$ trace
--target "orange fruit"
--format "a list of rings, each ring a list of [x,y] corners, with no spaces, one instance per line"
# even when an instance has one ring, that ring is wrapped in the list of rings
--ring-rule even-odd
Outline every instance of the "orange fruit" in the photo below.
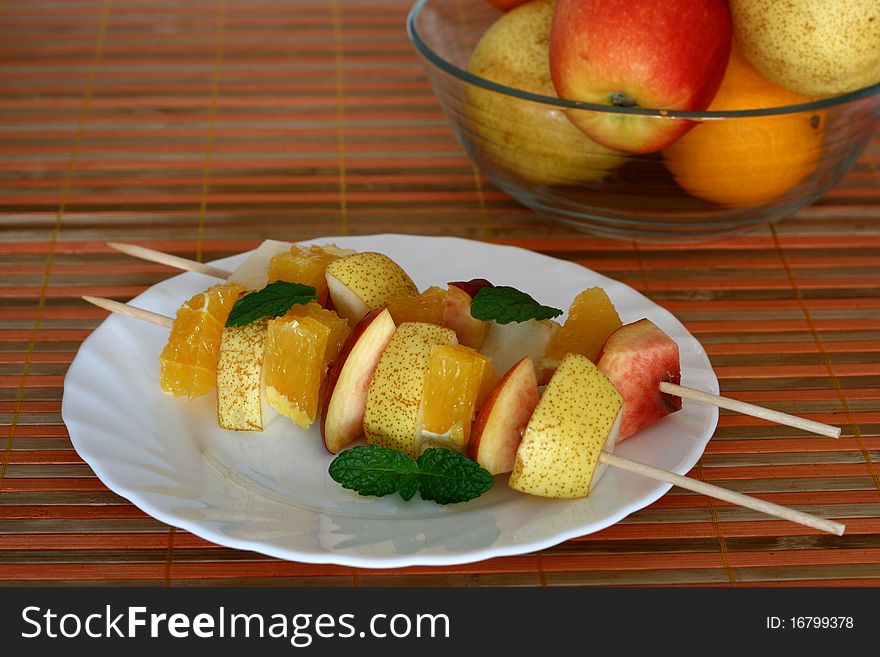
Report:
[[[434,345],[430,354],[419,413],[419,429],[423,447],[444,447],[461,452],[465,451],[478,401],[484,394],[484,380],[487,373],[492,370],[489,358],[480,354],[471,348],[458,345]]]
[[[810,111],[772,116],[742,117],[703,121],[666,149],[663,154],[666,165],[680,186],[692,195],[714,203],[738,207],[747,207],[770,202],[785,194],[816,169],[822,154],[825,117],[823,112]],[[714,111],[756,109],[807,103],[810,99],[779,86],[762,77],[734,47],[721,87],[708,109]]]
[[[295,305],[285,314],[284,318],[301,317],[310,317],[322,323],[330,329],[325,364],[327,367],[335,360],[350,332],[350,328],[347,321],[339,316],[335,311],[323,308],[316,301],[303,305]]]
[[[173,322],[169,338],[159,357],[160,367],[160,384],[163,391],[179,396],[194,398],[210,392],[216,385],[217,362],[219,357],[221,337],[226,320],[240,294],[246,289],[236,284],[218,284],[192,297],[180,307]]]
[[[560,330],[551,338],[540,364],[541,375],[540,379],[546,381],[567,353],[580,354],[594,361],[610,334],[623,325],[611,301],[603,289],[597,286],[583,291],[576,296],[569,309],[566,321]]]
[[[328,264],[342,256],[352,252],[340,249],[331,244],[325,246],[293,246],[289,253],[283,253],[273,256],[269,264],[268,280],[270,283],[279,280],[299,283],[311,286],[316,288],[318,300],[322,305],[326,302],[328,295],[328,288],[325,276],[325,271]]]
[[[290,418],[305,429],[313,422],[317,414],[320,390],[325,374],[324,364],[330,331],[328,327],[312,317],[277,318],[268,322],[263,372],[266,388],[266,398],[278,412]]]
[[[267,400],[280,413],[306,429],[316,418],[319,409],[323,385],[329,365],[339,353],[349,331],[347,322],[337,316],[335,312],[321,308],[316,302],[293,307],[287,314],[269,321],[268,325],[263,370]]]
[[[387,307],[397,325],[406,322],[420,322],[440,325],[443,317],[443,305],[448,293],[439,287],[433,286],[416,296],[400,296],[393,298],[387,303]]]

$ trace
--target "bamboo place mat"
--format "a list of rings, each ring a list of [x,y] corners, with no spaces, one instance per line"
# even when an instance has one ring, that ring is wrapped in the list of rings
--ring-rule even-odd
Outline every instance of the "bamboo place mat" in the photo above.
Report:
[[[0,0],[0,422],[3,431],[0,476],[0,579],[4,584],[191,585],[223,584],[357,585],[880,585],[880,148],[876,139],[847,177],[820,201],[779,225],[715,243],[680,247],[596,239],[547,221],[519,206],[477,174],[450,132],[404,30],[408,1],[294,2],[287,0]],[[153,519],[104,487],[73,449],[60,415],[63,377],[81,342],[106,316],[78,298],[87,293],[125,301],[174,272],[117,254],[105,246],[106,240],[131,241],[205,261],[250,249],[267,237],[294,240],[326,235],[381,232],[454,235],[514,244],[582,264],[634,287],[674,313],[705,344],[725,394],[844,427],[839,442],[722,411],[718,430],[692,476],[847,523],[847,535],[837,538],[677,490],[606,530],[537,553],[458,566],[375,570],[287,562],[214,545]]]

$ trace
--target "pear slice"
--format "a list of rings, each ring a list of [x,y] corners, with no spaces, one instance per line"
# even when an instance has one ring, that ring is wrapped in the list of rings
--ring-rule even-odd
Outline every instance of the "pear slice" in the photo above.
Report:
[[[367,313],[388,303],[392,298],[400,296],[414,296],[418,294],[417,287],[403,269],[389,257],[383,254],[372,252],[359,252],[335,260],[327,266],[326,277],[333,306],[339,315],[349,320],[351,327],[358,323]]]
[[[277,414],[266,401],[263,379],[263,364],[267,338],[268,319],[262,319],[240,327],[225,327],[221,336],[220,351],[217,368],[217,393],[218,423],[221,428],[240,431],[262,431],[267,423]]]
[[[418,426],[419,414],[432,348],[436,345],[457,344],[456,333],[450,329],[432,324],[417,322],[405,322],[398,327],[378,362],[367,393],[364,415],[364,432],[368,443],[403,451],[414,458],[418,458],[419,436]]]
[[[623,399],[609,379],[586,356],[569,353],[562,361],[548,384],[527,426],[517,451],[513,470],[508,482],[510,487],[531,495],[554,498],[575,498],[586,497],[603,472],[598,468],[600,453],[614,445]]]

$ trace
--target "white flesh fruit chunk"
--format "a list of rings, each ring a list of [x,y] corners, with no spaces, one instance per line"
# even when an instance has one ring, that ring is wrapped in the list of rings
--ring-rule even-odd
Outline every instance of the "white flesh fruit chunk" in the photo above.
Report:
[[[528,424],[516,454],[514,468],[508,483],[512,488],[528,494],[553,498],[581,498],[589,494],[601,453],[610,439],[614,441],[614,433],[623,404],[623,398],[608,378],[585,356],[570,353],[562,361],[551,379]]]
[[[276,254],[289,253],[294,244],[288,242],[273,240],[266,240],[254,250],[238,268],[228,277],[228,282],[237,283],[251,290],[260,290],[269,283],[268,279],[269,263]]]
[[[221,428],[240,431],[262,431],[271,419],[277,415],[266,400],[263,378],[263,364],[266,344],[268,320],[262,319],[240,327],[225,327],[222,333],[217,371],[217,381],[218,423]]]
[[[540,362],[549,342],[562,326],[552,320],[532,320],[522,322],[513,322],[506,324],[500,324],[494,321],[490,322],[485,340],[479,352],[490,357],[494,368],[499,375],[503,375],[524,357],[528,356],[536,363]]]

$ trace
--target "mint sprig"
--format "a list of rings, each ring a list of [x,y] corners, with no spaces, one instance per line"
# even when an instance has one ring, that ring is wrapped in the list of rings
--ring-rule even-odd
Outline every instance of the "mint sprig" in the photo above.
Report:
[[[342,452],[332,462],[329,468],[329,475],[344,487],[358,492],[362,495],[379,497],[399,492],[406,501],[418,491],[419,466],[404,452],[376,446],[358,446]]]
[[[494,482],[492,475],[469,458],[451,450],[438,448],[427,448],[418,459],[417,463],[420,470],[419,489],[422,498],[443,504],[463,502],[478,497],[491,488]]]
[[[225,327],[243,326],[265,317],[277,317],[284,314],[293,306],[299,304],[306,304],[317,299],[317,293],[316,288],[298,283],[276,281],[257,291],[251,292],[238,299],[234,305],[226,321]]]
[[[478,497],[491,488],[494,482],[492,475],[473,461],[458,453],[447,449],[427,448],[416,462],[403,452],[374,445],[353,447],[338,454],[329,467],[329,475],[339,484],[364,496],[383,496],[397,492],[405,500],[411,499],[417,491],[421,493],[422,498],[444,504],[463,502]]]
[[[539,320],[550,319],[561,315],[563,311],[559,309],[542,305],[528,294],[510,286],[481,287],[472,300],[471,307],[471,314],[474,318],[482,320],[493,320],[500,324],[505,324],[513,322],[524,322],[532,319]]]

